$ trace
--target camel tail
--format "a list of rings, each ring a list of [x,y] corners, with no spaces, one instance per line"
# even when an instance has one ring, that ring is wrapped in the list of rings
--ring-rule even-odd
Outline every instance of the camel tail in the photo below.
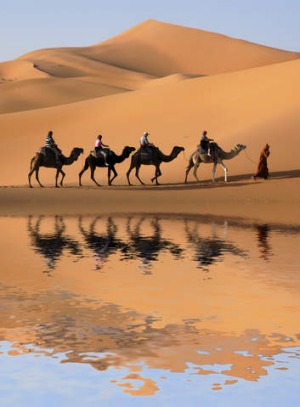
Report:
[[[34,166],[34,163],[39,153],[37,151],[34,157],[32,157],[32,159],[30,161],[30,171],[32,171]]]
[[[36,157],[33,157],[30,162],[30,172],[33,168],[33,165],[35,158]]]

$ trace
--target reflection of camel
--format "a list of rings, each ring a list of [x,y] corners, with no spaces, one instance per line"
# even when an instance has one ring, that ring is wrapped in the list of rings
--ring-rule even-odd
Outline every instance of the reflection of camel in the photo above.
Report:
[[[42,233],[41,228],[42,220],[45,218],[42,216],[38,217],[34,225],[31,215],[28,219],[28,229],[29,235],[31,239],[31,244],[37,253],[42,254],[47,261],[47,265],[50,270],[54,270],[56,268],[56,264],[65,249],[69,250],[72,255],[79,256],[81,253],[80,245],[76,240],[65,235],[65,230],[66,228],[62,217],[58,216],[55,216],[54,221],[54,233]]]
[[[44,153],[40,152],[35,155],[31,160],[30,167],[30,171],[28,175],[29,186],[32,187],[31,181],[31,177],[34,172],[36,173],[36,179],[41,187],[43,187],[39,179],[39,170],[41,166],[49,168],[56,168],[56,179],[55,186],[58,187],[58,179],[60,173],[62,178],[59,185],[63,186],[63,182],[65,175],[61,168],[65,165],[69,165],[73,164],[84,151],[82,148],[73,148],[69,157],[66,157],[62,154],[58,163],[57,163],[54,151],[49,148],[44,148]]]
[[[234,245],[214,236],[208,238],[204,238],[200,237],[197,229],[197,225],[196,221],[192,230],[186,221],[186,227],[187,241],[193,246],[195,251],[194,258],[198,263],[198,267],[201,268],[206,269],[210,266],[216,262],[226,253],[230,253],[238,256],[245,257],[246,254],[243,250],[239,249]]]
[[[159,219],[155,218],[151,220],[151,226],[154,232],[149,236],[144,236],[141,227],[146,218],[142,217],[132,228],[131,222],[131,218],[128,219],[127,228],[127,232],[129,239],[125,249],[123,251],[125,259],[131,259],[140,258],[142,263],[140,267],[146,268],[151,265],[152,262],[157,260],[160,252],[167,251],[174,255],[176,259],[181,257],[182,250],[180,246],[162,237],[161,229]]]
[[[164,324],[160,327],[155,326],[156,319],[140,314],[135,310],[124,309],[116,304],[105,304],[91,300],[88,306],[85,296],[67,296],[54,288],[48,294],[49,301],[45,304],[45,292],[38,292],[33,293],[8,287],[1,293],[11,298],[2,314],[2,339],[11,342],[13,351],[18,355],[27,354],[29,348],[32,355],[56,358],[57,362],[64,363],[88,364],[101,373],[98,380],[105,379],[105,371],[114,368],[120,373],[115,375],[115,380],[111,381],[112,385],[118,385],[125,391],[129,389],[132,395],[139,394],[136,381],[152,380],[150,389],[153,394],[159,390],[160,382],[155,383],[155,377],[162,372],[171,379],[179,373],[185,374],[184,378],[192,380],[198,376],[218,376],[219,387],[228,384],[228,379],[236,379],[233,384],[240,378],[256,383],[260,378],[272,373],[268,367],[273,366],[283,367],[275,361],[287,345],[285,335],[267,335],[256,330],[247,330],[239,334],[230,332],[206,330],[204,326],[200,330],[191,323],[173,324]],[[295,351],[289,350],[289,357],[297,358],[297,347]],[[124,376],[125,367],[129,373]],[[15,305],[21,303],[22,307]]]
[[[106,229],[104,233],[99,233],[96,229],[97,224],[101,217],[95,217],[89,225],[88,229],[84,227],[82,218],[80,216],[79,221],[79,228],[82,235],[88,248],[93,251],[95,256],[96,264],[95,268],[100,269],[105,260],[111,255],[115,253],[118,249],[123,249],[124,244],[121,240],[116,237],[116,234],[118,229],[116,225],[113,221],[112,217],[106,218]]]
[[[158,185],[158,177],[162,175],[160,168],[161,162],[170,162],[174,160],[184,148],[182,147],[174,146],[170,155],[166,155],[161,152],[157,147],[154,146],[152,156],[148,153],[143,153],[139,150],[132,156],[131,160],[131,164],[129,169],[126,174],[127,176],[128,184],[131,185],[129,176],[134,167],[136,170],[135,175],[142,185],[145,185],[142,181],[139,176],[139,172],[141,165],[155,165],[155,176],[151,180],[153,183],[155,179],[156,185]]]
[[[195,178],[199,181],[197,176],[197,172],[198,168],[201,163],[213,163],[212,177],[212,181],[215,182],[215,174],[217,165],[219,164],[223,167],[225,176],[224,177],[225,182],[227,182],[227,173],[228,169],[223,162],[223,160],[228,160],[232,159],[238,155],[242,151],[247,148],[245,145],[237,144],[230,152],[226,152],[221,149],[216,143],[215,146],[215,160],[213,157],[206,154],[201,154],[198,149],[191,155],[188,166],[186,170],[185,183],[187,182],[188,175],[190,171],[194,166],[193,174]]]
[[[86,158],[85,163],[83,168],[79,174],[79,185],[82,186],[81,179],[83,174],[89,167],[91,171],[91,179],[99,186],[101,185],[95,180],[94,175],[96,167],[101,167],[108,168],[108,185],[111,185],[113,180],[117,177],[118,173],[115,169],[115,164],[121,163],[130,156],[130,154],[136,149],[133,147],[125,146],[122,152],[119,156],[110,150],[107,154],[107,162],[108,166],[105,165],[103,154],[96,158],[92,153]],[[111,179],[111,171],[114,175]]]
[[[174,273],[170,270],[150,278],[136,278],[134,270],[124,276],[124,269],[116,264],[113,277],[90,273],[86,274],[86,261],[76,270],[76,279],[58,278],[55,284],[49,284],[41,277],[33,284],[28,275],[34,262],[21,251],[10,269],[18,272],[8,273],[6,267],[2,271],[1,308],[1,341],[8,341],[3,350],[10,346],[12,351],[5,356],[12,359],[30,353],[35,357],[55,358],[54,363],[76,363],[83,373],[88,364],[99,371],[99,380],[110,382],[109,386],[119,385],[123,391],[133,391],[137,381],[152,379],[157,382],[157,387],[164,386],[162,376],[179,385],[178,374],[182,373],[180,383],[190,381],[189,387],[203,384],[202,376],[212,377],[208,382],[218,383],[220,387],[235,383],[238,391],[244,389],[244,382],[238,379],[257,382],[261,377],[274,374],[276,368],[289,368],[289,363],[282,362],[281,349],[289,347],[286,354],[287,361],[297,361],[297,348],[300,342],[293,317],[284,319],[286,314],[297,313],[290,299],[297,287],[296,280],[290,279],[288,274],[278,272],[279,280],[272,278],[279,267],[264,268],[263,278],[256,279],[256,273],[250,276],[253,282],[247,290],[247,278],[239,273],[225,273],[230,278],[226,281],[240,290],[227,290],[223,277],[214,284],[200,285],[198,273]],[[126,219],[132,235],[137,230],[141,237],[156,234],[150,229],[161,220],[151,217]],[[204,239],[194,239],[200,233],[201,221],[189,218],[186,225],[191,238],[186,246],[201,245]],[[90,222],[93,235],[100,236],[96,231],[99,224],[93,226],[94,220],[88,222],[83,218],[83,227],[89,233]],[[112,235],[117,235],[117,220],[111,222],[103,217]],[[63,236],[64,223],[56,216],[57,228]],[[165,225],[162,221],[158,233],[165,237]],[[32,218],[28,221],[34,231],[37,222]],[[275,314],[279,316],[275,322],[266,318]],[[264,312],[257,312],[259,308],[257,304],[265,306]],[[272,290],[273,284],[278,294],[275,299]],[[287,311],[278,312],[286,303]],[[131,245],[131,253],[138,253]],[[189,281],[187,285],[182,284],[185,279]],[[257,330],[252,327],[261,327],[262,331]],[[225,243],[220,238],[218,244]],[[152,386],[153,392],[159,391]],[[191,261],[185,256],[184,261]],[[184,297],[179,296],[184,290]],[[115,380],[110,380],[113,374]]]
[[[270,245],[268,241],[269,239],[269,233],[270,229],[268,225],[266,224],[262,224],[264,225],[257,225],[256,227],[257,231],[258,245],[260,249],[261,254],[261,258],[267,261],[269,260],[272,255],[272,250]]]

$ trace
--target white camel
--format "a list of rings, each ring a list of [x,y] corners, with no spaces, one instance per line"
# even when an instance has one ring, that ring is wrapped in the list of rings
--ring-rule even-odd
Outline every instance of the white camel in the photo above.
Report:
[[[215,147],[213,156],[208,156],[205,152],[205,154],[200,153],[199,150],[194,151],[190,157],[188,166],[186,170],[185,183],[187,182],[188,175],[190,171],[194,166],[193,174],[197,181],[199,182],[197,175],[197,171],[200,164],[203,163],[207,164],[211,163],[213,164],[212,177],[212,182],[216,181],[215,180],[215,174],[217,165],[219,164],[223,167],[224,171],[224,181],[227,182],[227,175],[228,169],[222,160],[229,160],[235,157],[242,151],[247,147],[241,144],[236,144],[234,148],[230,152],[226,152],[221,149],[215,142],[214,144]]]

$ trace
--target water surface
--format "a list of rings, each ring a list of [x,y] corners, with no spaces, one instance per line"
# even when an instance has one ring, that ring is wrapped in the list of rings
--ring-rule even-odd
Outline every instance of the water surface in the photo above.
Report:
[[[1,396],[3,406],[38,406],[42,405],[75,406],[166,405],[245,406],[297,406],[300,398],[299,383],[300,330],[299,326],[300,292],[299,253],[300,229],[279,225],[239,223],[216,218],[209,219],[193,216],[141,216],[137,216],[0,218],[1,272],[0,296],[1,300],[0,328]]]

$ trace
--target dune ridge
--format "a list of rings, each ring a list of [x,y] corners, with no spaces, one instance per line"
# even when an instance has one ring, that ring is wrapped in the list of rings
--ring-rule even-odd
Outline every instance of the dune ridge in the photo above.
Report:
[[[7,113],[22,110],[22,103],[16,103],[16,98],[25,99],[30,94],[29,101],[24,102],[24,110],[41,108],[83,100],[138,89],[143,86],[152,85],[153,80],[174,75],[183,76],[205,76],[247,69],[291,60],[299,58],[299,53],[275,49],[203,30],[188,28],[152,20],[148,20],[117,36],[101,43],[86,47],[73,47],[42,49],[30,52],[12,61],[0,63],[0,85],[2,89],[0,97],[0,113]],[[61,87],[61,79],[78,79],[89,77],[89,83],[80,81],[69,86]],[[44,87],[43,92],[36,92],[36,87]],[[38,82],[39,78],[52,79],[48,81]],[[94,78],[94,87],[89,85]],[[52,97],[53,89],[56,97]],[[14,92],[17,86],[19,92]]]
[[[228,163],[229,177],[245,177],[247,188],[255,190],[255,184],[250,177],[255,170],[260,151],[267,141],[271,147],[271,155],[269,159],[271,173],[285,173],[285,180],[289,175],[296,186],[299,167],[298,157],[300,126],[299,106],[300,102],[300,83],[299,79],[300,63],[299,54],[273,49],[215,34],[150,20],[111,39],[90,47],[40,50],[27,54],[14,61],[0,64],[1,89],[0,100],[0,157],[1,164],[0,186],[26,185],[30,159],[44,142],[47,131],[53,130],[56,141],[67,156],[75,145],[84,148],[86,154],[71,166],[65,168],[67,185],[78,186],[78,174],[99,133],[103,134],[105,142],[119,155],[125,145],[138,147],[140,135],[146,130],[150,132],[150,139],[167,155],[174,145],[184,146],[185,150],[176,160],[162,165],[161,183],[181,186],[183,181],[189,155],[196,149],[203,128],[220,144],[225,151],[232,149],[236,143],[247,144],[247,150]],[[115,182],[116,187],[127,185],[126,174],[130,160],[128,159],[116,167],[119,175]],[[46,186],[53,185],[55,170],[41,169],[40,178]],[[199,170],[200,179],[207,182],[211,177],[211,165],[203,165]],[[151,166],[142,168],[141,177],[148,185],[155,169]],[[103,185],[107,184],[106,169],[97,169],[96,178]],[[83,185],[92,185],[87,171],[83,179]],[[223,170],[217,169],[217,178],[223,178]],[[234,50],[234,56],[228,61],[229,50]],[[207,49],[218,51],[209,55],[204,54]],[[182,53],[187,41],[191,45]],[[194,177],[190,174],[189,183],[194,182]],[[299,198],[297,194],[292,202],[297,203]],[[133,173],[132,181],[138,185]],[[225,190],[220,188],[220,198]],[[237,187],[236,193],[241,193]]]

